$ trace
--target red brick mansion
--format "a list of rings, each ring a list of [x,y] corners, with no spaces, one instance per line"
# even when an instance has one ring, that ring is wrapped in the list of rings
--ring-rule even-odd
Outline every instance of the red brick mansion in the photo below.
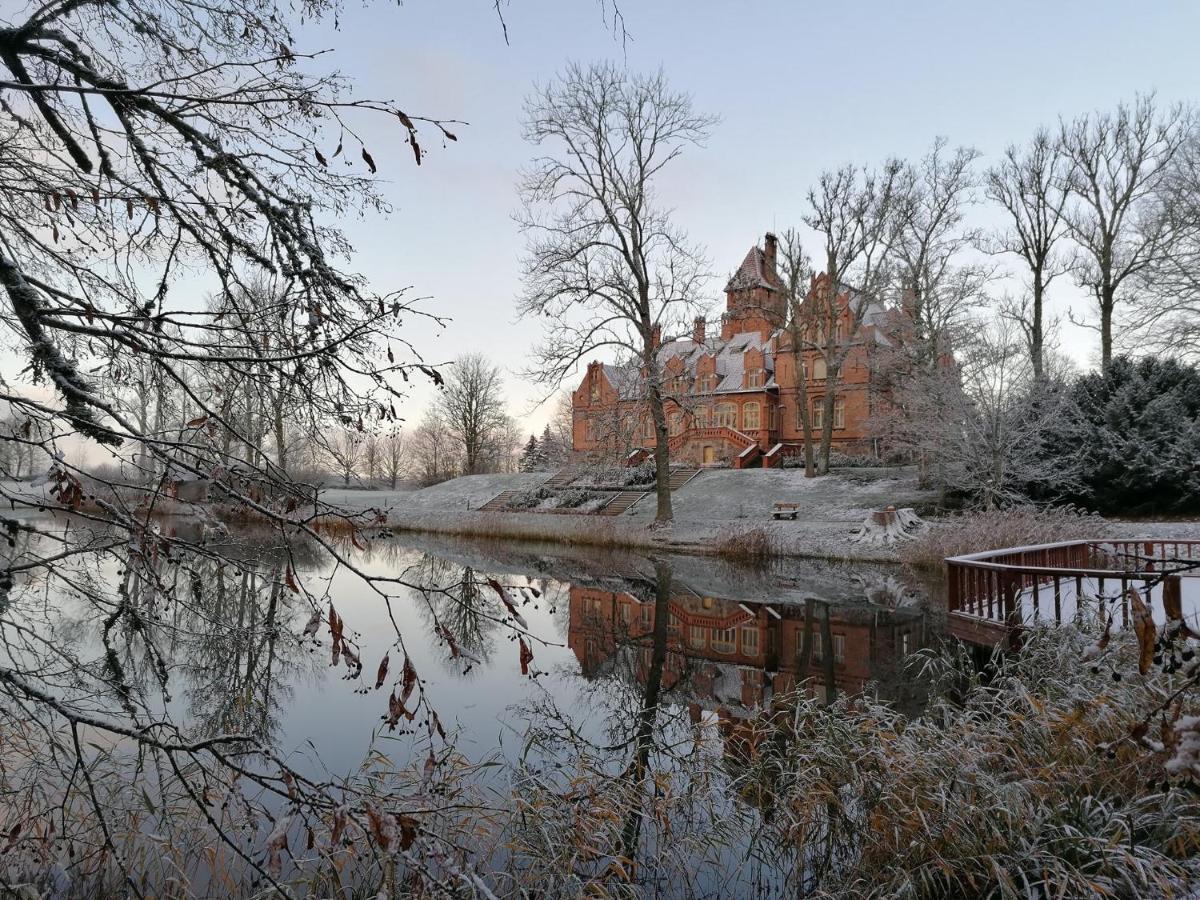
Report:
[[[703,318],[696,319],[692,335],[665,341],[657,351],[666,389],[671,458],[696,465],[778,466],[786,456],[804,452],[796,367],[789,331],[783,328],[787,310],[786,292],[776,267],[777,239],[768,232],[763,247],[753,246],[725,287],[726,307],[717,336]],[[638,367],[592,362],[573,397],[573,450],[582,455],[625,455],[654,447],[654,431],[643,397],[642,377]],[[843,366],[833,413],[832,445],[835,451],[864,454],[875,449],[868,424],[884,399],[872,362],[877,351],[890,345],[889,326],[894,324],[894,314],[875,304],[863,316]],[[815,441],[822,427],[826,375],[824,359],[817,350],[803,351],[803,372]],[[850,328],[852,298],[848,291],[838,295],[838,328]],[[814,277],[811,291],[824,286],[824,276]]]

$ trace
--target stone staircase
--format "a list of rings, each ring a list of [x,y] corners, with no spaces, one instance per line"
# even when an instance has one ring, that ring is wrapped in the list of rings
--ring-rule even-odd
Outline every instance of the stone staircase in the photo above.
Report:
[[[644,497],[656,492],[652,490],[648,491],[628,490],[620,492],[604,507],[599,511],[599,515],[614,516],[622,514]],[[697,475],[700,470],[695,468],[688,468],[684,469],[672,469],[668,484],[673,493]]]
[[[609,503],[599,510],[598,514],[606,516],[616,516],[623,513],[650,492],[637,490],[625,490],[617,493]]]
[[[643,490],[623,490],[616,493],[610,501],[596,513],[600,515],[611,516],[621,515],[645,496],[655,492]],[[673,493],[697,475],[700,470],[696,468],[679,468],[671,470],[669,486]],[[505,511],[509,500],[522,492],[514,490],[505,490],[477,510],[482,512]],[[560,489],[569,485],[577,475],[569,470],[563,469],[544,482],[543,486],[553,489]]]
[[[565,487],[572,483],[576,477],[576,473],[568,469],[562,469],[546,481],[542,486],[553,489],[557,489]]]
[[[505,490],[482,506],[477,511],[504,511],[507,507],[507,502],[513,497],[522,492],[514,490]]]
[[[678,468],[672,470],[669,479],[669,487],[672,492],[677,490],[697,475],[701,471],[697,468]]]

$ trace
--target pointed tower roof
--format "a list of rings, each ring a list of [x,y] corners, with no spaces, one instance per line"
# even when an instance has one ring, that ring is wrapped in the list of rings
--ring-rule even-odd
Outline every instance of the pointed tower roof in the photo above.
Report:
[[[741,264],[727,283],[725,291],[747,290],[759,287],[774,291],[782,290],[782,283],[773,267],[766,265],[766,255],[762,249],[755,244],[749,251]]]

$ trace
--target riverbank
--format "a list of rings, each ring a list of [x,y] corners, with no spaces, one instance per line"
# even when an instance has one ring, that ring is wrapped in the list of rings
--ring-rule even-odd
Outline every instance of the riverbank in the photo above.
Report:
[[[396,492],[343,489],[322,491],[322,500],[354,510],[376,509],[386,515],[388,527],[397,532],[551,543],[569,546],[716,555],[723,540],[758,529],[767,535],[781,557],[877,562],[898,562],[897,548],[855,543],[851,538],[871,511],[888,506],[913,507],[926,517],[930,528],[954,528],[953,519],[933,518],[937,493],[919,489],[914,468],[841,469],[824,478],[806,479],[800,470],[705,470],[673,493],[674,520],[667,527],[652,528],[655,509],[654,495],[648,495],[624,513],[614,517],[531,512],[484,512],[479,509],[504,490],[526,491],[541,485],[551,473],[530,473],[465,476],[421,490]],[[1111,519],[1108,534],[1114,537],[1161,537],[1200,538],[1200,521],[1139,521]],[[798,503],[801,509],[797,521],[775,521],[770,513],[774,502]]]

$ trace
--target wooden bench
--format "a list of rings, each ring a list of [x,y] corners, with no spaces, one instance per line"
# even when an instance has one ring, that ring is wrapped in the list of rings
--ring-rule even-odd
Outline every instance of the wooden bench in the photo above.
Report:
[[[800,504],[796,503],[791,503],[777,502],[773,504],[772,515],[775,520],[787,518],[792,520],[796,520],[798,515]]]

